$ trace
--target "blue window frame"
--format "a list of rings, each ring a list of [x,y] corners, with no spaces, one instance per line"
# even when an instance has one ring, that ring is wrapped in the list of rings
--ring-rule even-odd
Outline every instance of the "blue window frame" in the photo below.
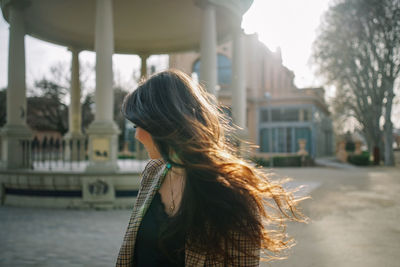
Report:
[[[218,54],[217,58],[218,74],[218,84],[221,85],[229,85],[231,84],[232,76],[232,66],[231,61],[228,57],[224,56],[226,55]],[[201,63],[199,58],[194,64],[193,67],[193,72],[197,73],[198,77],[202,77],[200,75],[200,65]]]

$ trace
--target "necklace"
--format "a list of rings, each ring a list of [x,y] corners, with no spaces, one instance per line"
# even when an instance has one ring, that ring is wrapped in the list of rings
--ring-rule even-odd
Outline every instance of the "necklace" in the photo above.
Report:
[[[176,207],[174,198],[174,194],[171,179],[172,181],[172,174],[171,172],[169,179],[170,190],[171,196],[171,206],[170,204],[169,210],[170,214],[173,214],[175,210]],[[179,176],[181,177],[181,193],[183,189],[183,176]]]
[[[171,197],[172,202],[170,206],[169,210],[171,214],[174,212],[175,208],[175,203],[173,194],[173,190],[171,180],[172,180],[172,176],[171,175],[169,181],[170,185]]]

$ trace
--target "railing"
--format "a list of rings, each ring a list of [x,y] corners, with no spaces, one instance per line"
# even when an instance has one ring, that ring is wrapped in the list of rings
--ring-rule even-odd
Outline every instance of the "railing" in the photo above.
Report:
[[[40,170],[54,170],[58,169],[71,170],[78,170],[82,169],[86,166],[88,142],[87,139],[79,140],[66,140],[59,138],[50,137],[50,138],[45,137],[41,140],[35,137],[30,143],[31,151],[27,151],[32,163],[31,165],[33,169]]]
[[[88,158],[88,140],[87,138],[79,140],[66,140],[61,138],[47,137],[42,138],[41,140],[36,137],[32,140],[21,140],[20,143],[22,150],[22,159],[23,165],[26,168],[42,171],[66,171],[83,172],[89,163]],[[148,160],[138,160],[126,158],[127,159],[119,159],[118,164],[121,170],[126,171],[141,172],[144,168]]]

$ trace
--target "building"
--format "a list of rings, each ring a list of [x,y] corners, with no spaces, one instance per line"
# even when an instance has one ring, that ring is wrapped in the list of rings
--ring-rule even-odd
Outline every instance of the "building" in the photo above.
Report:
[[[334,151],[333,132],[332,122],[328,108],[324,98],[324,88],[309,88],[299,89],[294,84],[294,73],[282,65],[281,51],[272,52],[263,44],[259,41],[257,35],[244,35],[243,44],[246,97],[246,124],[247,136],[251,142],[258,145],[258,153],[279,154],[289,154],[299,152],[299,139],[306,139],[306,151],[313,157],[332,155]],[[217,53],[218,81],[217,94],[219,102],[231,109],[232,105],[232,81],[233,77],[232,62],[233,47],[231,41],[218,46]],[[180,69],[195,77],[200,77],[200,56],[198,52],[187,52],[170,54],[170,67]]]

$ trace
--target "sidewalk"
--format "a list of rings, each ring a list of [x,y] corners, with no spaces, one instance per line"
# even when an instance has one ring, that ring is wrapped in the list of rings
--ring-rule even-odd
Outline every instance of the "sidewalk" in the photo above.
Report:
[[[326,167],[275,170],[282,175],[292,177],[296,182],[317,181],[322,184],[311,192],[312,199],[302,202],[303,211],[310,219],[309,224],[289,223],[288,228],[289,235],[295,238],[297,245],[289,251],[287,260],[277,261],[262,264],[263,267],[372,267],[380,266],[385,267],[398,267],[400,260],[400,226],[398,222],[400,215],[400,170],[396,167],[383,167],[349,168],[345,165],[336,165],[332,168]]]
[[[343,163],[339,161],[334,157],[325,157],[321,158],[316,158],[315,161],[316,165],[318,166],[335,168],[344,169],[357,169],[360,167],[357,167],[348,163]]]

